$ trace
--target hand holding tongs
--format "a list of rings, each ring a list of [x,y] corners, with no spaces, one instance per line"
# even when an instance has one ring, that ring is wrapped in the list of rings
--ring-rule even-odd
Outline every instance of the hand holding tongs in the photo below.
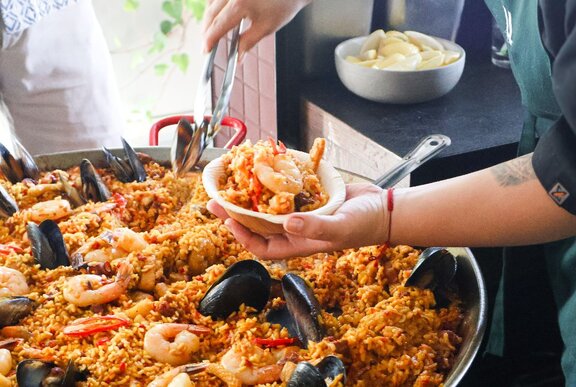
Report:
[[[178,125],[171,150],[171,159],[173,170],[177,176],[189,171],[196,166],[204,150],[221,128],[221,122],[228,107],[238,60],[238,44],[242,21],[233,31],[226,69],[220,95],[211,117],[207,116],[208,97],[210,96],[210,82],[214,65],[214,60],[218,44],[218,42],[206,57],[203,67],[194,105],[194,124],[185,119],[181,119]]]

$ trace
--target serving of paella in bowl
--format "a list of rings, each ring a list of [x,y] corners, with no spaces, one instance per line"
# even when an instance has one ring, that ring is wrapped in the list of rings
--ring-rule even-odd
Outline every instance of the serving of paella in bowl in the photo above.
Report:
[[[481,276],[468,249],[435,249],[428,253],[459,268],[447,278],[434,268],[427,273],[442,280],[424,283],[413,276],[422,251],[408,246],[374,246],[276,262],[262,261],[245,250],[220,221],[206,210],[207,195],[198,170],[177,178],[166,164],[169,149],[151,148],[137,154],[125,143],[125,149],[86,151],[36,157],[39,171],[30,166],[25,156],[13,157],[1,165],[18,172],[1,182],[0,259],[0,385],[148,385],[157,386],[328,385],[369,386],[373,385],[426,386],[456,383],[471,362],[482,335],[485,303]],[[222,154],[208,149],[205,155],[210,160]]]

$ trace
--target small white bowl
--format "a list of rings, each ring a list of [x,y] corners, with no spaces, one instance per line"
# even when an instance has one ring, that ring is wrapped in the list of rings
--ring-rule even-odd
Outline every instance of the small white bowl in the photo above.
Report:
[[[408,71],[404,71],[370,68],[346,61],[346,56],[357,56],[360,52],[361,47],[367,36],[349,39],[339,44],[335,50],[335,64],[339,78],[348,90],[359,96],[375,102],[402,104],[418,103],[435,99],[440,97],[451,91],[461,78],[465,63],[465,52],[462,47],[450,41],[435,37],[446,49],[459,52],[461,58],[450,64],[432,69]]]
[[[221,157],[211,161],[203,170],[202,179],[204,187],[208,195],[224,208],[230,217],[234,219],[251,230],[262,235],[275,234],[284,232],[283,223],[288,215],[274,215],[265,213],[261,213],[243,208],[227,201],[219,194],[219,177],[225,174],[225,169]],[[317,173],[320,179],[320,182],[328,194],[329,198],[328,202],[323,206],[315,210],[307,212],[316,214],[327,215],[333,214],[345,200],[346,192],[345,184],[340,173],[325,160],[321,160]],[[309,161],[309,154],[307,153],[294,150],[288,150],[288,152],[303,161]]]

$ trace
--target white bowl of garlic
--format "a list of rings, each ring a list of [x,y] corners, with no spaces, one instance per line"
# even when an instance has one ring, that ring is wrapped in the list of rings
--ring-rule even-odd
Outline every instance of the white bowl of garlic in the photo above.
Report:
[[[347,89],[359,96],[377,102],[403,104],[417,103],[431,100],[442,96],[451,91],[461,78],[465,62],[465,50],[454,42],[413,31],[404,32],[376,30],[368,36],[353,38],[340,43],[335,50],[335,62],[338,76]]]

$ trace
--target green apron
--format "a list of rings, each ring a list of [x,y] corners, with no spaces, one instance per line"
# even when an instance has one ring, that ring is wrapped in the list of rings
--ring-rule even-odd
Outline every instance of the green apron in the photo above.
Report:
[[[554,334],[559,328],[564,346],[562,357],[562,368],[568,387],[576,384],[576,239],[570,239],[541,246],[504,249],[503,270],[495,305],[487,352],[506,357],[527,358],[540,358],[554,352],[561,343],[555,340]],[[538,23],[538,0],[485,0],[508,43],[511,68],[521,91],[522,103],[526,110],[522,135],[518,151],[519,155],[532,152],[540,136],[562,114],[552,93],[550,60],[542,44]]]

